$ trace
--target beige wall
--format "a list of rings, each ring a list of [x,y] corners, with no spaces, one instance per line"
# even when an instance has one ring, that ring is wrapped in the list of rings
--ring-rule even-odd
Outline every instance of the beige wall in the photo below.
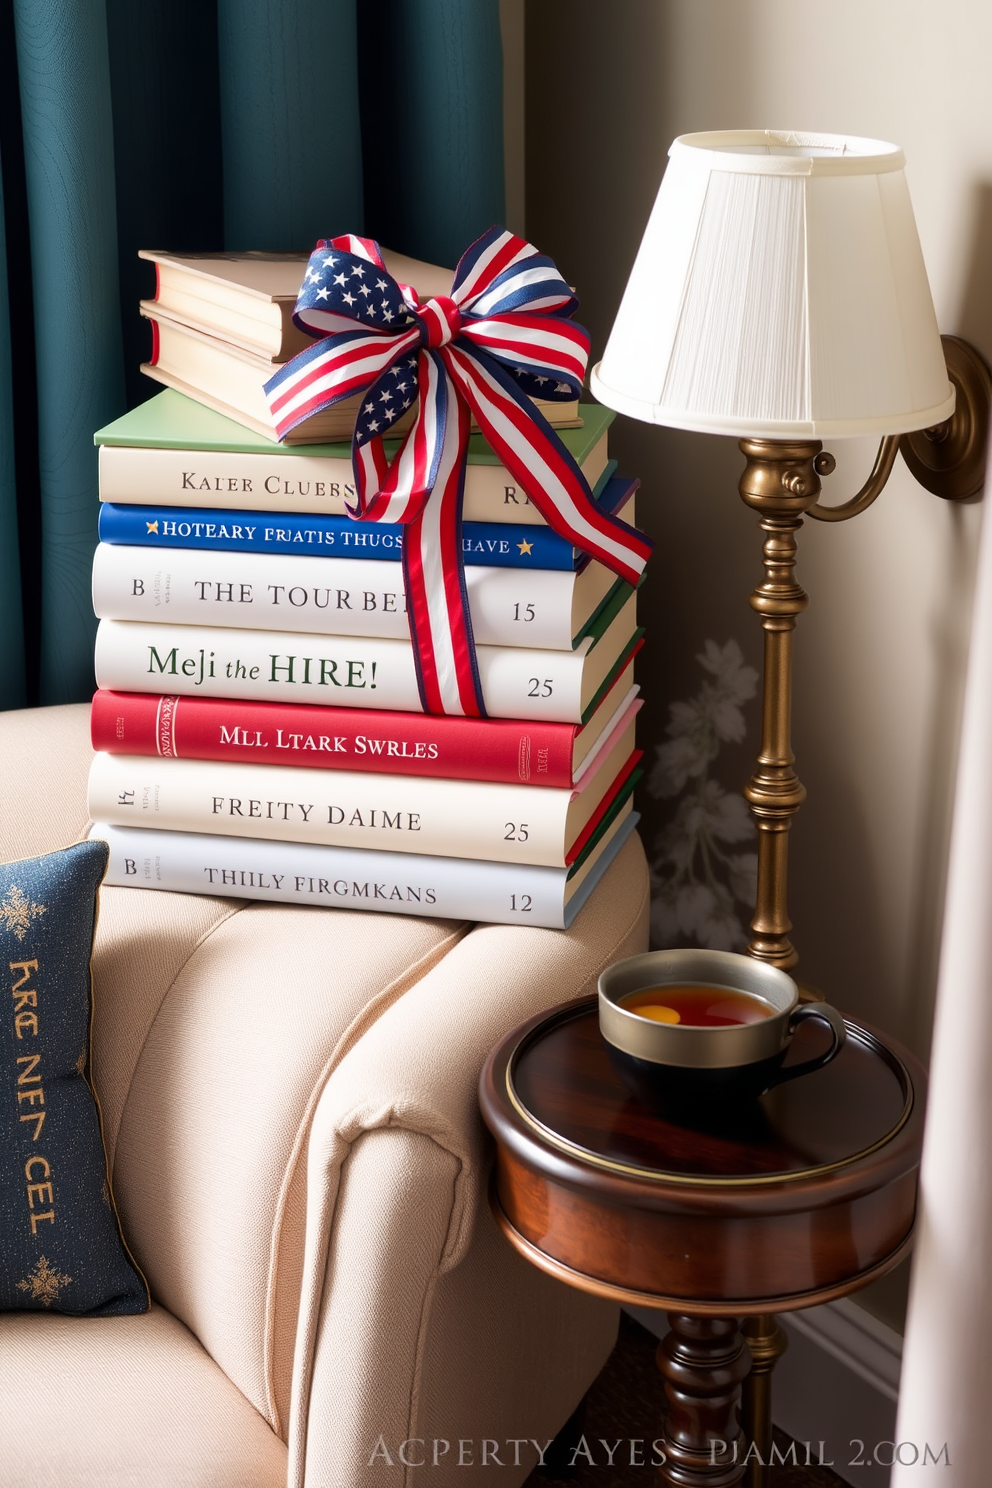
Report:
[[[870,0],[573,0],[568,6],[527,0],[527,232],[580,290],[580,312],[600,354],[673,137],[687,131],[737,126],[815,129],[880,137],[902,143],[941,330],[965,335],[992,359],[992,9],[987,0]],[[810,793],[793,832],[791,905],[802,975],[832,1000],[926,1052],[931,1018],[951,798],[980,506],[953,507],[916,487],[901,463],[875,508],[843,527],[809,523],[800,535],[800,577],[813,601],[798,632],[794,734],[798,770]],[[745,598],[758,576],[758,537],[753,520],[735,494],[741,459],[733,441],[668,431],[620,419],[612,442],[625,471],[643,477],[641,519],[658,541],[642,603],[650,637],[640,675],[648,700],[642,742],[650,753],[663,736],[670,702],[695,692],[701,675],[694,659],[705,638],[738,640],[752,664],[760,664],[759,637]],[[825,499],[837,501],[861,484],[874,452],[860,441],[843,441]],[[729,788],[746,777],[757,733],[757,702],[747,704],[748,747],[726,746],[715,768]],[[672,807],[642,793],[646,841],[659,831]]]
[[[565,7],[530,0],[528,11],[528,233],[560,262],[582,297],[581,312],[600,351],[673,136],[689,130],[730,126],[815,128],[893,139],[902,143],[941,329],[966,335],[992,357],[992,302],[984,269],[992,235],[992,9],[985,0],[835,0],[828,6],[797,0],[583,0]],[[798,634],[795,736],[799,771],[811,794],[794,831],[792,907],[804,975],[836,1000],[925,1051],[928,1035],[948,816],[979,507],[953,508],[917,488],[901,464],[873,511],[844,527],[807,524],[800,541],[800,575],[813,601]],[[626,469],[643,477],[642,516],[659,543],[642,604],[651,632],[642,677],[652,703],[645,739],[661,739],[669,701],[695,690],[699,673],[692,658],[706,636],[738,639],[755,665],[760,651],[745,597],[757,577],[758,535],[734,491],[741,460],[733,442],[639,426],[619,419],[614,443]],[[837,443],[838,472],[828,484],[828,500],[850,493],[867,472],[874,451],[860,441]],[[728,749],[718,766],[736,780],[748,769],[748,751]],[[659,822],[668,807],[644,800]],[[751,734],[757,727],[757,704],[747,707]]]

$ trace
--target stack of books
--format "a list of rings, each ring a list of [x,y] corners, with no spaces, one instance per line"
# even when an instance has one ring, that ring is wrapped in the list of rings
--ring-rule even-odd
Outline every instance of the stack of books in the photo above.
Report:
[[[313,344],[313,339],[295,325],[292,316],[309,256],[265,253],[177,255],[144,249],[139,256],[155,263],[157,293],[139,305],[152,330],[152,354],[141,369],[146,375],[198,401],[274,441],[275,423],[264,394],[264,385],[287,360]],[[357,394],[315,414],[284,437],[287,444],[350,440],[361,397]],[[421,299],[451,292],[451,270],[383,250],[385,266],[396,281],[415,285]],[[533,400],[555,427],[575,426],[581,421],[576,403]],[[412,412],[392,425],[392,432],[400,436],[412,422]]]
[[[227,388],[215,377],[209,400],[168,389],[99,432],[101,517],[93,587],[98,629],[89,810],[112,851],[108,882],[172,890],[559,928],[568,925],[636,823],[631,794],[639,771],[633,724],[640,706],[632,662],[641,642],[634,590],[553,532],[477,433],[470,439],[462,546],[487,719],[429,716],[422,712],[404,603],[400,527],[353,522],[345,512],[353,481],[349,445],[316,443],[289,448],[219,411]],[[606,451],[610,412],[584,405],[561,434],[603,506],[632,522],[635,482],[618,477]]]

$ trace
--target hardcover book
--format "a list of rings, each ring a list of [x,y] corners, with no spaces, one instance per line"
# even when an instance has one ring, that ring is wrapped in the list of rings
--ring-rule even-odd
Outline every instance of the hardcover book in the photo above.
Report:
[[[635,716],[640,707],[630,665],[625,668],[585,726],[496,719],[484,720],[408,713],[98,690],[91,705],[92,748],[110,753],[286,764],[322,769],[359,769],[375,773],[398,772],[450,778],[515,782],[563,788],[577,786],[617,726]]]
[[[134,692],[166,689],[173,694],[422,712],[411,641],[108,620],[102,620],[97,631],[95,664],[98,687]],[[488,716],[584,724],[639,647],[642,634],[636,626],[634,593],[598,638],[587,637],[573,652],[479,645],[477,659]]]
[[[402,567],[388,560],[265,554],[176,548],[165,550],[100,543],[95,552],[92,581],[93,607],[98,618],[222,626],[406,639],[409,633]],[[578,572],[477,566],[466,569],[465,579],[475,640],[481,644],[571,650],[622,604],[632,589],[599,562],[590,562]]]
[[[91,818],[115,824],[355,847],[562,867],[572,862],[636,768],[633,717],[616,735],[577,790],[357,771],[313,771],[291,766],[190,760],[96,753],[90,770],[87,805]]]
[[[106,884],[308,905],[561,929],[567,929],[639,820],[628,797],[570,868],[552,868],[301,844],[94,824],[89,835],[108,841],[111,851]]]
[[[152,353],[149,361],[140,365],[145,374],[271,440],[276,439],[276,420],[269,408],[264,389],[281,364],[155,311],[155,303],[143,301],[139,307],[152,326]],[[283,436],[284,444],[305,445],[351,437],[365,393],[357,393],[307,417]],[[579,423],[578,402],[534,401],[550,424],[560,428]],[[391,428],[399,436],[412,425],[416,408],[412,406]]]
[[[154,314],[162,314],[280,363],[312,344],[314,339],[294,325],[292,317],[310,254],[255,251],[232,253],[175,254],[164,250],[140,250],[138,256],[156,264],[156,289],[154,301],[144,302]],[[421,298],[450,293],[453,271],[383,249],[383,259],[392,278],[415,286]]]
[[[402,554],[403,523],[361,523],[344,516],[271,512],[191,506],[180,510],[168,505],[137,505],[105,501],[100,504],[99,535],[102,542],[157,548],[182,548],[289,555],[318,554],[346,558],[382,558],[399,563]],[[497,522],[465,522],[462,527],[462,551],[464,564],[542,569],[569,570],[581,568],[589,558],[549,527]],[[593,495],[601,510],[621,515],[629,524],[635,522],[634,495],[639,482],[613,476],[610,461]]]
[[[169,388],[98,431],[100,500],[105,501],[176,506],[205,505],[227,509],[347,515],[346,499],[355,497],[350,444],[340,442],[289,449]],[[478,432],[470,436],[463,517],[467,521],[544,525],[544,519]],[[593,489],[607,466],[607,431],[615,415],[598,404],[581,404],[581,427],[558,430],[559,436]],[[398,441],[385,441],[390,459],[399,446]]]

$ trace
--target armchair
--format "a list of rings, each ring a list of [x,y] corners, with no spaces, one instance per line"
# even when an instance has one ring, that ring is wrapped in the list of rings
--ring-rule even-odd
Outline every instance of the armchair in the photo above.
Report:
[[[122,1229],[152,1288],[153,1308],[146,1316],[84,1319],[35,1312],[0,1314],[0,1485],[167,1488],[368,1488],[427,1480],[434,1485],[521,1482],[538,1460],[529,1438],[543,1445],[559,1429],[605,1360],[616,1332],[616,1308],[563,1286],[525,1264],[498,1235],[485,1202],[489,1149],[476,1105],[476,1082],[488,1050],[518,1021],[592,987],[603,965],[646,946],[647,872],[636,838],[626,846],[569,932],[476,925],[105,887],[95,943],[93,1065]],[[73,841],[86,829],[87,707],[73,706],[0,714],[0,856],[27,857]]]

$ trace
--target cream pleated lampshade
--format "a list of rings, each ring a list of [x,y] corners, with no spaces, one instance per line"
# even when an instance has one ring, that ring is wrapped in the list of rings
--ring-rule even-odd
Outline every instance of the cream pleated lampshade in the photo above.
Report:
[[[602,360],[592,371],[591,389],[603,404],[644,421],[741,437],[832,437],[906,432],[942,422],[954,408],[900,149],[875,140],[766,131],[689,134],[676,140]]]

